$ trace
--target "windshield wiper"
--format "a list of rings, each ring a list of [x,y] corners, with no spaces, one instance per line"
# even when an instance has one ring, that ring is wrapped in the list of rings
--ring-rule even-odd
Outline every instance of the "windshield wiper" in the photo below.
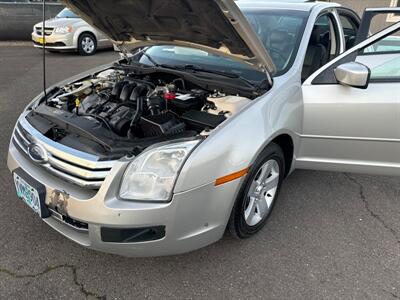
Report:
[[[219,75],[226,77],[233,78],[240,78],[241,76],[237,74],[229,72],[214,70],[210,69],[206,69],[200,66],[189,64],[188,64],[183,67],[182,68],[182,69],[194,71],[196,72],[196,71],[214,74]]]
[[[189,64],[183,66],[177,65],[157,64],[155,64],[156,67],[160,67],[170,69],[182,71],[202,72],[207,73],[214,74],[226,77],[233,78],[241,78],[240,75],[223,71],[214,70],[208,69],[204,69],[203,67]]]
[[[195,65],[189,64],[187,64],[183,66],[176,66],[164,64],[159,64],[151,55],[147,53],[147,48],[144,48],[134,53],[133,57],[135,57],[138,55],[142,55],[146,57],[155,67],[166,68],[177,70],[188,70],[196,72],[198,71],[201,72],[210,73],[227,77],[232,78],[240,78],[240,75],[233,73],[226,72],[222,71],[208,69],[204,69],[203,67]]]
[[[252,81],[247,79],[240,75],[235,73],[223,71],[208,69],[206,69],[200,66],[189,64],[188,64],[184,66],[175,66],[171,67],[174,68],[178,70],[190,71],[195,72],[200,72],[218,75],[221,76],[234,79],[239,79],[245,82],[251,86],[259,88],[258,87],[260,86],[258,84]],[[166,67],[170,67],[172,66],[168,66]]]
[[[150,54],[149,54],[145,51],[141,52],[141,54],[145,56],[155,67],[161,67],[161,65],[156,62]]]
[[[133,54],[132,58],[138,57],[136,56],[141,55],[146,57],[154,66],[154,67],[182,71],[187,71],[195,73],[198,72],[213,74],[233,79],[239,79],[245,82],[249,85],[258,89],[261,89],[264,84],[264,79],[261,83],[257,83],[247,79],[240,75],[235,73],[223,71],[208,69],[198,65],[189,64],[183,65],[185,66],[177,65],[159,64],[147,51],[148,48],[143,48]],[[131,58],[130,63],[133,62]]]
[[[148,48],[149,47],[145,47],[140,49],[131,55],[133,56],[128,59],[129,64],[130,63],[132,63],[142,65],[146,65],[144,64],[139,62],[139,60],[135,59],[138,57],[136,56],[142,55],[146,57],[155,67],[164,67],[164,66],[156,62],[152,56],[146,52]]]

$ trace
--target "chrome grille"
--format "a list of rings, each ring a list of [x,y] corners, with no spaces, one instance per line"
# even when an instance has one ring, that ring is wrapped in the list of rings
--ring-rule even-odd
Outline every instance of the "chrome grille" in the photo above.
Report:
[[[45,27],[45,36],[49,36],[53,33],[54,29],[55,28],[49,27]],[[35,27],[36,34],[40,36],[42,36],[42,27]]]
[[[56,176],[76,185],[90,189],[99,189],[115,162],[113,161],[99,161],[98,157],[93,155],[70,148],[55,142],[44,136],[33,127],[29,123],[23,115],[19,121],[14,132],[13,141],[25,154],[29,156],[28,150],[29,144],[36,144],[41,146],[46,150],[48,158],[47,162],[41,164],[37,164]]]

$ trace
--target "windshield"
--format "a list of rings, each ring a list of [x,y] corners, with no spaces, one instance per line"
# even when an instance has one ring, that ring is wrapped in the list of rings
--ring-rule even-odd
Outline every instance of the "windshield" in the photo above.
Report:
[[[62,10],[56,17],[57,18],[80,18],[70,10],[66,8]]]
[[[250,10],[244,12],[244,13],[255,32],[269,53],[277,69],[276,77],[287,72],[293,64],[296,57],[306,24],[308,14],[305,12],[285,10],[270,10],[266,11],[254,10],[255,11]]]
[[[168,45],[163,45],[159,46],[152,46],[145,51],[150,57],[145,55],[141,55],[138,60],[140,63],[148,65],[154,65],[155,62],[159,65],[165,65],[184,68],[184,67],[189,65],[198,68],[208,70],[233,73],[233,74],[251,81],[261,81],[265,79],[265,74],[262,73],[243,63],[221,56],[196,49],[178,46]]]
[[[244,11],[245,15],[260,39],[270,54],[277,68],[277,72],[274,76],[280,76],[289,70],[295,60],[307,19],[307,13],[303,12],[286,10],[272,10],[264,11]],[[233,73],[240,77],[256,82],[265,80],[265,74],[253,69],[250,65],[219,55],[196,49],[170,45],[151,46],[145,51],[147,55],[139,55],[137,61],[143,64],[150,65],[158,64],[179,67],[184,67],[188,65],[208,70]]]

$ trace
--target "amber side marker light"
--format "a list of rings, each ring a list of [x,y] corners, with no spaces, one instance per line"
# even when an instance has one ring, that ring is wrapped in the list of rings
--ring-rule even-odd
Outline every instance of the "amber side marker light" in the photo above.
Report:
[[[225,176],[218,178],[215,182],[215,186],[218,186],[235,180],[244,176],[249,172],[250,168],[250,167],[247,168],[242,170]]]

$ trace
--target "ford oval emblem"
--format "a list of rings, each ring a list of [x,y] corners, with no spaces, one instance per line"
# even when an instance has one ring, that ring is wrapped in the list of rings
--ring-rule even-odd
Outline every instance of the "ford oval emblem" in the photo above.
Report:
[[[35,144],[30,144],[28,147],[28,152],[29,156],[33,161],[37,163],[44,164],[48,162],[48,157],[47,152],[41,145]]]

